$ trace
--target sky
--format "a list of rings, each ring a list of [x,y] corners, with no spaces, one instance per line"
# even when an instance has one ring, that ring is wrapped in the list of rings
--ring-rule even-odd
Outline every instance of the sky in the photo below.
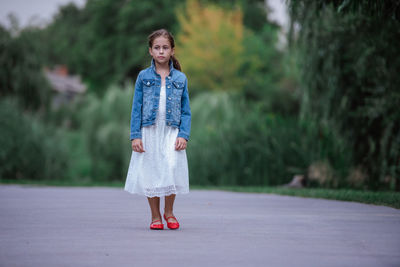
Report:
[[[289,26],[289,21],[285,0],[265,0],[265,2],[269,7],[271,9],[271,13],[268,20],[275,21],[283,27],[287,29]]]
[[[290,25],[288,13],[286,5],[285,0],[265,0],[266,5],[271,9],[271,14],[270,12],[268,20],[277,22],[281,27],[282,28],[280,33],[278,36],[278,42],[277,47],[281,49],[285,47],[287,44],[287,34],[289,30],[289,23]]]
[[[0,23],[8,27],[9,25],[9,21],[7,17],[10,12],[13,12],[18,18],[21,27],[24,27],[28,25],[30,20],[38,22],[49,23],[60,5],[64,5],[70,2],[74,2],[78,7],[83,7],[86,0],[0,0]],[[270,19],[275,21],[285,27],[287,23],[287,15],[285,7],[285,0],[264,0],[273,11],[271,14]]]
[[[50,23],[54,15],[57,13],[59,6],[64,5],[70,2],[74,3],[79,7],[83,7],[86,1],[87,0],[0,0],[0,24],[8,28],[10,27],[10,22],[7,16],[11,13],[15,14],[19,22],[20,29],[31,24],[44,26],[49,23]],[[286,8],[285,0],[264,0],[266,5],[271,9],[269,19],[276,22],[283,27],[279,37],[279,46],[282,47],[286,42],[286,34],[288,30],[289,23],[288,20],[288,16]]]
[[[31,20],[45,24],[49,23],[54,15],[56,14],[58,9],[60,5],[64,5],[70,2],[74,2],[78,7],[82,7],[87,0],[0,0],[0,23],[8,28],[9,28],[10,24],[7,17],[10,12],[14,13],[17,17],[21,27],[27,26]]]
[[[46,24],[50,23],[54,15],[57,13],[59,6],[64,5],[70,2],[74,3],[79,7],[83,7],[86,1],[87,0],[0,0],[0,24],[8,28],[10,27],[10,22],[7,14],[14,13],[18,19],[20,28],[26,27],[30,24],[46,26]],[[271,9],[269,16],[269,20],[277,22],[278,24],[282,26],[282,30],[279,36],[279,40],[278,47],[283,47],[286,43],[286,35],[289,25],[286,7],[285,0],[264,0],[266,5]]]

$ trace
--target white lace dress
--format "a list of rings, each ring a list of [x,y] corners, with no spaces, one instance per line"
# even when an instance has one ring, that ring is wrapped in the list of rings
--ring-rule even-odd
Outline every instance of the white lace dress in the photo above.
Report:
[[[186,150],[175,150],[175,142],[180,129],[166,125],[165,119],[166,111],[166,90],[165,85],[161,87],[160,94],[159,107],[156,116],[156,120],[154,125],[146,126],[142,127],[142,141],[145,152],[141,153],[133,151],[131,157],[124,190],[134,194],[144,195],[148,197],[160,197],[175,194],[182,194],[189,193],[189,180]]]

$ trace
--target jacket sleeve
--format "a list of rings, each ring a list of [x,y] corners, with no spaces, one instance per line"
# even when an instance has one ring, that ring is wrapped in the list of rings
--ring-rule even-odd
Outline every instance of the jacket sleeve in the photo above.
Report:
[[[131,119],[130,124],[131,124],[130,131],[130,140],[132,140],[138,138],[142,139],[141,128],[142,109],[143,101],[143,94],[142,81],[140,77],[140,72],[136,80],[135,85],[134,95],[132,105]]]
[[[191,113],[189,97],[188,88],[188,81],[186,77],[185,81],[184,90],[182,94],[181,105],[181,121],[178,134],[177,137],[182,137],[189,141],[190,132],[191,128]]]

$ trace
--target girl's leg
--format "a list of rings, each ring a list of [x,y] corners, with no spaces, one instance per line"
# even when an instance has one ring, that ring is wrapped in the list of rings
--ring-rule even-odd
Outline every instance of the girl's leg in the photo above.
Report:
[[[173,216],[173,206],[176,194],[172,194],[168,196],[165,196],[165,205],[164,212],[166,217]],[[173,223],[171,222],[176,222],[176,220],[172,218],[170,218],[169,217],[168,222]]]
[[[151,209],[152,217],[152,221],[157,220],[157,219],[162,221],[161,215],[160,212],[160,197],[151,197],[153,198],[147,197],[148,199],[149,204]],[[161,224],[161,222],[156,222],[153,224]]]

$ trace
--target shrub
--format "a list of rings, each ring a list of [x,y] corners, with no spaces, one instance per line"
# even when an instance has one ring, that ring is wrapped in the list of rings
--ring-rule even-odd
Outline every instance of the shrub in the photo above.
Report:
[[[34,179],[38,180],[47,179],[63,179],[68,165],[66,150],[60,137],[60,132],[49,126],[45,125],[31,115],[22,113],[16,103],[15,99],[5,98],[0,101],[0,177],[8,179]]]
[[[350,167],[350,161],[351,151],[347,150],[346,142],[334,131],[327,126],[323,128],[311,122],[300,122],[294,117],[284,117],[270,113],[263,113],[261,107],[254,104],[250,107],[240,95],[234,95],[227,93],[203,93],[192,101],[192,137],[188,144],[188,156],[192,183],[206,185],[275,185],[287,183],[294,174],[306,174],[308,168],[313,162],[325,160],[331,165],[334,171],[333,178],[330,183],[323,186],[334,186],[338,187],[346,185],[345,178]]]
[[[81,129],[85,137],[85,141],[88,147],[88,151],[91,158],[91,177],[95,180],[122,180],[126,175],[127,169],[129,164],[131,149],[129,138],[131,106],[133,94],[133,90],[127,88],[123,89],[112,85],[106,92],[102,99],[94,95],[89,95],[85,107],[80,111],[80,115],[82,128]]]

